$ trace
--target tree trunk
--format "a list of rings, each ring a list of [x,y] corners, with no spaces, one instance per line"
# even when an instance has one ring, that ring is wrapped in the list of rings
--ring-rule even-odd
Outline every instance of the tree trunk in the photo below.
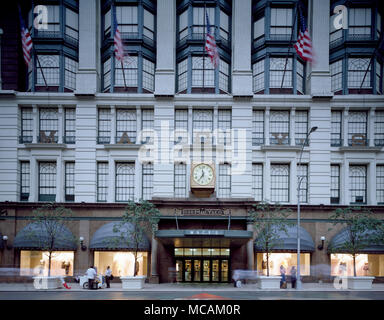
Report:
[[[269,253],[267,250],[267,275],[269,278]]]
[[[136,248],[134,258],[134,276],[137,276],[137,270],[136,266],[137,264],[137,258],[138,248]]]
[[[48,276],[50,276],[51,272],[51,263],[52,257],[52,253],[50,250],[49,255],[49,259],[48,272]]]
[[[354,276],[354,277],[358,276],[356,274],[356,254],[353,254],[353,262]]]

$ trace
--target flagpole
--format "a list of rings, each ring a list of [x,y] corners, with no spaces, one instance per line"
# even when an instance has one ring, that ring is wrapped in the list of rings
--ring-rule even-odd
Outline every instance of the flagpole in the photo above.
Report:
[[[124,84],[125,90],[127,88],[126,85],[125,73],[122,59],[120,62],[121,62],[122,71],[123,73]]]
[[[204,93],[205,83],[205,64],[206,48],[205,50],[206,39],[207,35],[205,34],[206,30],[206,26],[205,22],[206,18],[206,4],[204,0],[204,8],[203,25],[203,45],[203,91]]]
[[[295,14],[294,16],[292,28],[291,35],[288,48],[288,52],[286,58],[283,75],[281,85],[281,89],[282,89],[284,81],[287,65],[288,60],[291,47],[292,43],[293,34],[295,25],[296,24],[296,20],[298,8],[298,4],[296,2],[295,9]]]
[[[38,64],[39,67],[42,74],[43,79],[46,87],[48,89],[47,81],[46,80],[42,67],[40,63],[40,61],[36,52],[35,48],[33,46],[33,52],[37,60]]]

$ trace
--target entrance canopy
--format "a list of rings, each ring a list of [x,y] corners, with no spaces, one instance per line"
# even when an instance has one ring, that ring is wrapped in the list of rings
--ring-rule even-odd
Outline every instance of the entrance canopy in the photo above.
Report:
[[[17,249],[33,250],[37,250],[46,249],[52,237],[49,234],[44,224],[36,223],[31,223],[19,231],[14,240],[13,247]],[[54,235],[54,244],[53,246],[54,250],[68,250],[73,251],[77,249],[77,246],[74,235],[72,233],[67,227],[57,222],[52,221],[51,223],[56,224],[56,227],[48,228],[51,230],[57,230]]]
[[[120,225],[116,222],[112,222],[104,225],[97,230],[94,234],[90,242],[90,249],[95,250],[136,250],[136,242],[130,231],[134,230],[134,225],[130,223],[126,223],[123,227],[119,227],[120,230],[118,232],[114,232],[114,226],[118,227]],[[147,236],[143,234],[139,242],[138,249],[141,251],[150,251],[150,242]],[[124,239],[121,239],[121,234],[124,233]]]
[[[271,250],[276,251],[297,252],[297,226],[287,226],[287,234],[283,231],[281,232],[279,241],[277,243]],[[310,235],[304,228],[300,227],[300,252],[315,252],[315,244]],[[255,252],[263,252],[262,248],[258,247],[257,240],[255,242]]]
[[[328,246],[328,252],[334,252],[341,253],[346,252],[345,248],[343,248],[345,242],[348,241],[349,237],[348,231],[347,229],[343,229],[332,238],[329,245]],[[372,243],[359,250],[359,253],[384,253],[384,239],[383,242],[379,244]]]
[[[231,245],[240,245],[245,243],[253,237],[252,231],[238,230],[227,230],[205,229],[170,229],[168,230],[160,230],[156,231],[155,236],[156,238],[165,244],[172,244],[178,247],[228,247]]]

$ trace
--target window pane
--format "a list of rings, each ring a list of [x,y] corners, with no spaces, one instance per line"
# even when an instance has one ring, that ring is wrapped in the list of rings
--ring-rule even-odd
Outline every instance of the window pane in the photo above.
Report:
[[[371,69],[370,60],[369,58],[348,58],[348,88],[371,88],[371,77],[370,73]],[[364,78],[364,83],[363,81]]]
[[[376,168],[376,193],[377,203],[379,204],[383,204],[384,202],[384,165],[378,165]]]
[[[270,58],[270,87],[273,88],[281,88],[281,84],[284,76],[283,88],[292,88],[292,58],[284,59],[286,58]],[[285,69],[285,73],[284,75],[284,71]]]
[[[253,124],[252,141],[252,145],[260,145],[264,144],[264,111],[260,110],[254,110],[253,113]]]
[[[289,165],[283,164],[275,165],[277,164],[271,164],[271,202],[289,202]]]
[[[116,109],[116,143],[136,143],[137,127],[136,113],[136,109]]]
[[[135,163],[116,163],[116,201],[125,201],[134,200],[135,175]]]
[[[39,165],[39,201],[55,201],[56,195],[56,162],[40,162]]]
[[[97,201],[104,202],[108,201],[107,200],[108,190],[108,183],[109,179],[108,178],[109,174],[108,169],[108,163],[106,162],[98,162],[97,165]]]
[[[175,130],[175,134],[174,139],[175,143],[179,144],[180,143],[184,144],[188,142],[188,110],[184,109],[182,110],[175,110],[175,124],[174,122]]]
[[[331,204],[338,204],[340,201],[340,166],[338,165],[331,165],[331,200]]]
[[[336,92],[340,90],[342,90],[342,60],[339,60],[330,64],[331,80],[331,86],[332,92]]]
[[[301,181],[299,193],[300,195],[300,200],[303,204],[304,203],[308,202],[308,166],[306,165],[298,165],[297,167],[298,177]]]
[[[349,139],[348,143],[350,146],[361,145],[367,145],[367,112],[363,111],[350,111],[348,115],[348,139]]]
[[[213,111],[211,110],[193,110],[193,143],[197,143],[201,142],[201,139],[207,139],[211,141],[212,144],[213,119]]]
[[[289,111],[270,111],[270,144],[287,145],[289,144],[289,125],[290,121],[289,116]]]
[[[21,161],[23,162],[20,162],[20,201],[28,201],[29,197],[30,189],[30,162],[25,161]]]
[[[341,146],[342,144],[341,127],[342,129],[342,112],[340,111],[331,111],[331,146]]]
[[[111,129],[111,116],[110,109],[99,109],[98,112],[98,143],[110,143]]]
[[[253,64],[253,91],[256,93],[262,90],[264,90],[265,87],[264,82],[264,66],[265,60],[263,59]]]
[[[186,164],[180,163],[174,165],[174,196],[177,198],[183,198],[187,197],[186,180],[187,179],[186,174]]]
[[[145,200],[149,200],[152,198],[153,192],[153,164],[151,163],[147,163],[142,165],[142,198]]]
[[[78,62],[74,60],[67,57],[64,58],[65,62],[65,87],[74,90],[76,89],[76,75],[78,68]]]
[[[231,195],[231,166],[228,164],[220,164],[219,167],[219,197],[222,198],[229,198]]]
[[[75,12],[67,8],[66,9],[66,30],[65,28],[66,35],[71,37],[75,39],[76,40],[78,40],[78,29],[79,31],[78,24],[78,13]]]
[[[308,112],[306,111],[296,111],[295,114],[295,139],[296,145],[303,145],[305,142],[307,136],[308,130]]]
[[[74,201],[75,193],[75,163],[73,162],[66,162],[65,165],[65,200],[68,201]]]
[[[253,194],[255,201],[262,201],[263,199],[263,165],[261,164],[253,164],[252,167],[252,184]]]
[[[44,78],[45,76],[45,79],[48,85],[53,85],[58,86],[60,83],[60,74],[59,59],[59,55],[37,55],[41,66],[41,69],[37,61],[36,63],[37,68],[37,74],[36,85],[40,86],[41,85],[45,85]]]
[[[367,188],[366,179],[367,167],[358,165],[360,166],[355,165],[357,166],[350,166],[349,170],[350,196],[350,203],[361,203],[365,204],[366,202],[366,196]]]

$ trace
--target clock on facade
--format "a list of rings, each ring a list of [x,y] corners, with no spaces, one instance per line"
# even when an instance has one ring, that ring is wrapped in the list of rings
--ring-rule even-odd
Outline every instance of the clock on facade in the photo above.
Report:
[[[192,164],[191,171],[191,190],[196,196],[201,197],[208,197],[214,191],[215,181],[215,169],[213,164],[205,163],[199,163],[195,164]]]

